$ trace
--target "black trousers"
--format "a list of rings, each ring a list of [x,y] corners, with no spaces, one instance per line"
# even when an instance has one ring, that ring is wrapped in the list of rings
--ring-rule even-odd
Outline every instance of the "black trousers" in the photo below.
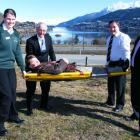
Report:
[[[140,118],[139,116],[140,110],[140,71],[133,68],[131,68],[131,102],[133,110],[137,118]]]
[[[27,106],[27,110],[32,111],[32,107],[34,92],[35,94],[36,86],[37,82],[35,81],[26,81],[26,85],[27,89],[26,94]],[[48,103],[49,94],[51,83],[51,81],[42,81],[40,82],[41,92],[42,90],[41,99],[40,106],[43,108],[47,107]]]
[[[116,107],[121,107],[119,106],[123,107],[125,103],[125,88],[126,80],[126,76],[122,75],[124,76],[118,76],[108,77],[108,96],[107,103],[113,105],[115,104],[115,92],[116,94]]]
[[[8,119],[16,118],[18,115],[15,105],[16,101],[16,78],[15,69],[0,69],[0,122],[4,122]]]

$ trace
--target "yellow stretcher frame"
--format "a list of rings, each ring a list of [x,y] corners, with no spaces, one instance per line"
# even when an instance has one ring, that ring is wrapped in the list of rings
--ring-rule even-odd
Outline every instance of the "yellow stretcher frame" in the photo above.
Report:
[[[114,72],[108,73],[98,74],[92,73],[92,76],[90,77],[109,77],[116,76],[127,75],[131,73],[130,69],[129,71],[123,72]]]
[[[66,72],[59,74],[56,75],[44,73],[39,74],[41,73],[26,73],[24,76],[25,80],[30,81],[42,81],[47,80],[56,81],[60,81],[67,80],[65,81],[70,80],[75,80],[86,79],[91,77],[91,72],[87,71],[82,71],[84,72]]]
[[[47,80],[56,81],[60,81],[75,80],[79,80],[91,78],[98,77],[106,77],[104,76],[108,77],[107,76],[109,77],[114,76],[127,75],[131,73],[131,71],[129,70],[125,72],[114,72],[110,73],[98,74],[93,73],[89,71],[77,72],[66,72],[59,74],[56,75],[44,73],[39,74],[41,73],[26,73],[24,76],[25,80],[30,81],[42,81]]]
[[[113,72],[108,74],[109,77],[114,76],[127,75],[131,73],[131,70],[129,70],[125,72]]]

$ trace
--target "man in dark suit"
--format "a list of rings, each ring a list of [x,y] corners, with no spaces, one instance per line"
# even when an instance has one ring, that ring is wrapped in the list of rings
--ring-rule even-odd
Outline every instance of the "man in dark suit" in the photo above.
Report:
[[[134,46],[134,47],[131,54],[131,100],[133,111],[132,115],[128,117],[126,117],[126,120],[129,121],[138,120],[139,118],[139,113],[137,107],[137,106],[139,103],[139,97],[140,97],[138,93],[139,93],[140,89],[139,90],[140,74],[140,67],[139,69],[140,63],[140,59],[139,61],[140,53],[140,48],[139,50],[140,44],[140,37],[139,35],[135,41]]]
[[[53,48],[52,44],[52,40],[50,36],[46,33],[47,31],[47,25],[45,23],[41,22],[36,25],[36,30],[37,34],[28,39],[27,38],[26,45],[26,58],[29,55],[33,55],[41,62],[47,62],[48,60],[55,61],[56,59],[56,57]],[[42,109],[49,110],[50,108],[50,106],[48,106],[48,100],[50,88],[51,82],[49,81],[42,81],[40,82],[41,92],[42,90],[40,106]],[[32,110],[32,104],[33,96],[35,92],[36,86],[36,81],[26,81],[26,85],[27,89],[26,93],[27,103],[27,115],[31,115],[33,113]],[[26,71],[30,71],[28,64],[26,64]]]
[[[137,135],[140,136],[140,116],[139,118],[140,114],[140,37],[139,35],[135,42],[134,47],[131,54],[131,101],[133,110],[133,114],[129,117],[125,118],[129,121],[134,120],[139,120],[139,133],[138,131]]]

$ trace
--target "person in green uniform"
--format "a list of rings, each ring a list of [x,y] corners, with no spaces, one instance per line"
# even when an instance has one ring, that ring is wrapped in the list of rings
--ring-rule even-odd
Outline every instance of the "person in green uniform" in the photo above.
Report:
[[[20,46],[20,38],[18,33],[14,28],[14,27],[16,20],[16,14],[14,10],[12,9],[6,9],[4,12],[2,24],[1,22],[0,27],[0,136],[5,136],[7,133],[8,132],[4,125],[4,124],[6,121],[13,122],[17,124],[21,124],[24,122],[18,116],[18,114],[15,106],[16,98],[16,80],[15,65],[15,61],[20,68],[22,73],[24,73],[25,67],[24,61],[22,57],[22,54]]]

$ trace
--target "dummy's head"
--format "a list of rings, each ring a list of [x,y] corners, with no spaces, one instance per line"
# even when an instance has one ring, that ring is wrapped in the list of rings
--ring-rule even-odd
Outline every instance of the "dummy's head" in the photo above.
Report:
[[[40,66],[40,61],[33,55],[28,55],[26,58],[26,62],[29,66],[29,67],[33,68],[38,66],[39,64]]]

